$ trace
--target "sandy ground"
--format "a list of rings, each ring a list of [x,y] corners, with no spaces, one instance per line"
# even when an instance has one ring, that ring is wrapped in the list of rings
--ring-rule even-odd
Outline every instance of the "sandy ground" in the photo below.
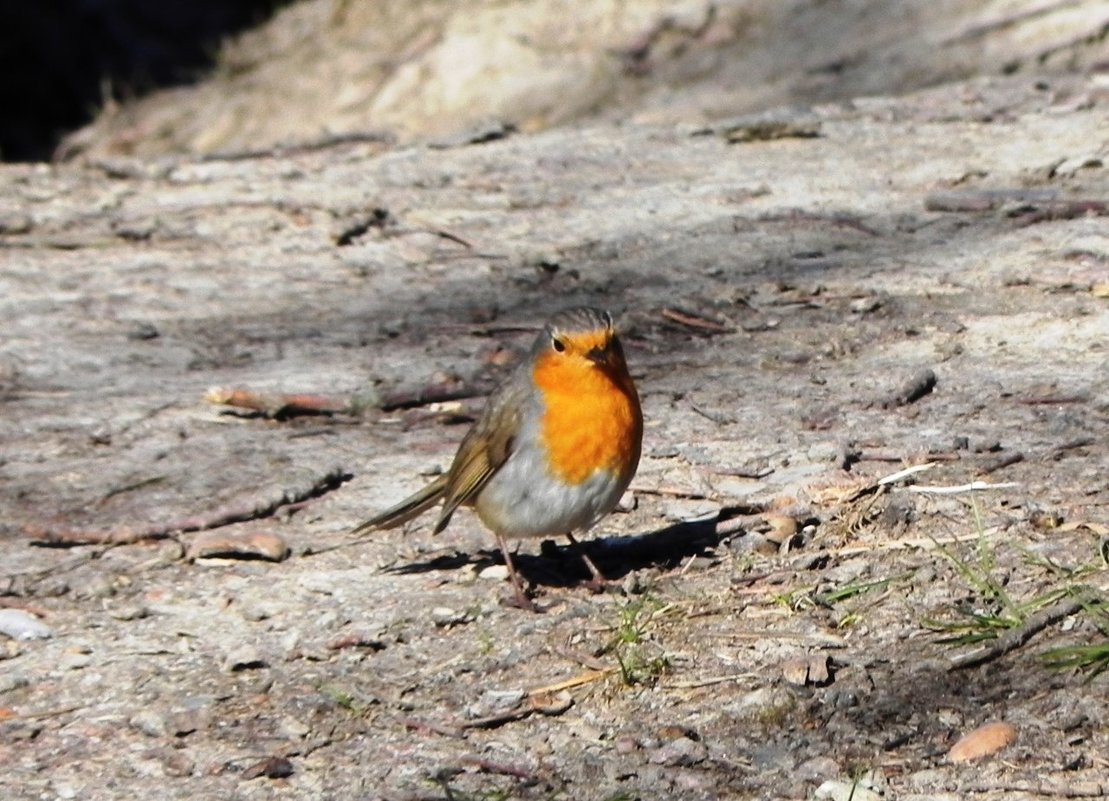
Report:
[[[422,799],[840,798],[1102,797],[1109,791],[1109,716],[1104,677],[1045,664],[1048,649],[1106,642],[1109,375],[1107,93],[1097,79],[958,83],[899,99],[876,98],[712,127],[597,126],[437,148],[351,143],[260,158],[126,161],[0,168],[0,538],[0,594],[7,627],[46,626],[49,638],[0,641],[0,795],[7,799],[223,798]],[[552,310],[587,301],[616,313],[647,416],[645,454],[626,507],[597,527],[589,549],[614,586],[591,595],[578,562],[561,545],[523,544],[518,558],[544,613],[508,609],[495,543],[467,513],[436,539],[426,523],[352,543],[350,528],[444,467],[486,392]],[[326,414],[252,414],[203,400],[210,387],[325,395],[340,407]],[[994,720],[1009,723],[1016,741],[977,762],[952,762],[947,752],[961,735]],[[278,562],[227,556],[250,545],[286,556]],[[876,479],[929,462],[932,468],[879,487]]]

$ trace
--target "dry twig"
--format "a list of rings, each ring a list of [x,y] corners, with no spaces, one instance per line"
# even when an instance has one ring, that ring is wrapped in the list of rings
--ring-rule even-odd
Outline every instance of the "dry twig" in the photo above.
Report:
[[[385,412],[419,407],[432,404],[483,396],[489,393],[490,387],[469,385],[459,381],[453,380],[428,385],[417,390],[396,392],[381,398],[380,407]]]
[[[923,464],[911,466],[878,479],[877,485],[882,486],[892,484],[917,474],[934,468],[938,463],[934,461]]]
[[[332,397],[312,394],[263,393],[241,388],[230,388],[212,387],[205,394],[205,400],[210,403],[255,411],[269,418],[284,419],[295,416],[314,415],[356,414],[360,411],[359,406],[354,399]]]
[[[954,657],[948,669],[953,670],[979,666],[1006,654],[1023,645],[1037,633],[1079,611],[1084,607],[1081,601],[1073,598],[1064,598],[1054,604],[1031,615],[1018,627],[1008,630],[980,649]]]
[[[713,333],[730,333],[734,330],[727,326],[700,316],[695,315],[671,308],[663,308],[660,313],[662,317],[690,328]]]
[[[1029,794],[1067,798],[1103,798],[1109,794],[1109,784],[1093,781],[1081,782],[1069,781],[1062,783],[1045,779],[1033,781],[1012,780],[993,782],[984,782],[962,787],[963,791],[969,793],[1001,793],[1007,796],[1012,793]]]
[[[1043,222],[1074,219],[1082,217],[1096,217],[1109,215],[1109,203],[1099,200],[1075,200],[1071,201],[1056,201],[1037,204],[1016,210],[1011,216],[1022,226],[1028,226]]]
[[[34,545],[61,547],[95,544],[114,545],[131,544],[146,540],[166,539],[185,532],[213,529],[233,523],[262,519],[273,515],[279,508],[320,496],[336,488],[349,478],[349,473],[341,467],[333,467],[325,473],[315,477],[302,485],[277,491],[268,497],[249,499],[235,502],[209,513],[134,529],[126,528],[103,531],[83,529],[62,529],[31,525],[24,526],[24,533],[31,537]]]
[[[1020,462],[1024,460],[1024,455],[1019,452],[1013,452],[988,463],[979,469],[978,473],[981,475],[986,475]]]
[[[462,729],[481,728],[496,728],[506,723],[526,718],[537,711],[533,706],[517,706],[499,713],[492,715],[465,721],[460,724]]]
[[[539,781],[533,774],[524,768],[497,762],[475,756],[468,756],[463,758],[463,762],[474,766],[483,772],[509,776],[531,783]]]
[[[1095,444],[1096,440],[1092,437],[1082,437],[1066,442],[1054,447],[1046,456],[1044,460],[1058,460],[1067,451],[1085,447]]]
[[[917,373],[898,390],[881,402],[881,408],[890,409],[910,404],[922,398],[932,392],[937,383],[937,377],[932,369],[926,368]]]
[[[462,728],[446,724],[409,717],[405,717],[399,721],[405,729],[416,731],[426,734],[430,733],[453,738],[458,740],[464,736]]]
[[[711,495],[703,491],[670,486],[664,486],[650,487],[637,485],[630,488],[633,493],[695,500],[710,500],[714,501],[718,500],[717,495]]]
[[[918,485],[909,487],[909,491],[926,494],[945,495],[999,489],[1010,489],[1020,485],[1014,482],[998,483],[993,484],[981,481],[976,481],[967,484],[950,486],[938,486]]]
[[[722,676],[708,677],[703,679],[669,683],[664,687],[667,689],[692,689],[726,683],[736,682],[746,679],[753,679],[760,678],[760,674],[752,673],[741,673]]]
[[[527,696],[532,697],[550,694],[597,681],[603,679],[612,674],[618,672],[618,667],[606,667],[601,669],[592,670],[567,680],[528,691]]]

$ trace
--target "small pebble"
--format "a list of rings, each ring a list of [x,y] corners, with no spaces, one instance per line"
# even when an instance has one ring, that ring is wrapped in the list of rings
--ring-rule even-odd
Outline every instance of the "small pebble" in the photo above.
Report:
[[[790,709],[796,704],[796,700],[788,689],[776,687],[765,687],[745,693],[737,699],[726,704],[726,709],[729,713],[741,718],[754,719]]]
[[[627,513],[635,510],[637,506],[637,499],[635,493],[631,490],[627,490],[622,496],[618,502],[616,507],[617,511]]]
[[[146,606],[138,605],[126,605],[113,608],[108,611],[108,615],[115,620],[124,621],[128,621],[142,619],[150,616],[150,610]]]
[[[534,697],[531,702],[534,709],[542,714],[552,716],[559,715],[568,710],[573,704],[573,696],[568,692],[564,690],[553,694],[542,694]],[[584,728],[580,722],[574,731],[579,732]],[[596,736],[589,739],[600,739],[600,732]]]
[[[55,597],[60,597],[69,594],[73,589],[69,581],[61,577],[51,577],[47,576],[35,584],[35,595],[40,598]]]
[[[692,500],[675,500],[665,503],[663,507],[663,513],[668,520],[675,522],[682,522],[706,519],[719,513],[720,506],[718,502],[706,499],[694,499]]]
[[[628,596],[640,594],[644,592],[646,588],[641,579],[639,571],[630,571],[624,578],[621,583],[621,590],[624,595]]]
[[[472,719],[478,719],[500,714],[518,707],[527,695],[523,690],[510,690],[504,691],[488,690],[465,708],[465,715]]]
[[[500,564],[494,564],[482,569],[479,574],[479,578],[487,580],[504,580],[508,578],[509,574],[507,566]]]
[[[0,632],[15,640],[25,641],[39,639],[46,639],[53,636],[52,630],[32,615],[20,609],[0,609]]]
[[[7,673],[0,673],[0,695],[14,690],[29,686],[29,679],[23,675]]]
[[[173,715],[171,721],[171,727],[173,735],[179,738],[187,736],[197,731],[207,729],[211,723],[212,712],[204,707],[180,710]]]
[[[788,682],[799,686],[810,685],[825,685],[830,679],[829,664],[829,658],[824,655],[816,655],[808,655],[787,660],[782,666],[783,678]]]
[[[1016,739],[1017,731],[1011,724],[1001,721],[996,721],[985,724],[966,734],[955,743],[948,752],[948,759],[952,762],[965,762],[979,759],[994,754],[1010,744]]]
[[[301,655],[300,647],[301,643],[301,637],[300,633],[294,630],[287,633],[283,636],[280,642],[280,646],[285,660],[290,661],[300,657]]]
[[[112,441],[112,431],[109,425],[105,423],[97,426],[89,432],[89,438],[91,443],[95,445],[110,445]]]
[[[172,749],[166,749],[161,756],[161,760],[167,776],[175,777],[184,777],[192,775],[195,771],[195,763],[185,753]]]
[[[74,651],[65,653],[60,660],[60,668],[68,670],[79,670],[88,666],[92,661],[92,656],[88,653]]]
[[[289,777],[294,771],[292,763],[284,757],[270,757],[245,768],[242,777],[247,780],[263,777],[274,779]]]
[[[1062,177],[1068,177],[1073,175],[1082,169],[1093,168],[1100,168],[1104,166],[1104,158],[1101,154],[1094,152],[1071,157],[1066,159],[1054,167],[1052,171],[1054,175]]]
[[[245,645],[238,648],[228,655],[224,662],[224,672],[237,672],[245,670],[262,668],[266,667],[266,663],[254,646]]]
[[[138,712],[129,719],[129,725],[147,735],[153,737],[165,737],[168,731],[168,727],[165,718],[158,713],[149,709]]]
[[[814,797],[823,801],[880,801],[881,795],[877,792],[864,786],[862,782],[850,782],[835,780],[828,780],[821,784],[815,791]]]
[[[677,739],[683,737],[687,737],[696,741],[700,739],[699,735],[693,730],[686,726],[670,724],[672,725],[664,725],[658,728],[658,734],[661,740],[666,741]]]
[[[388,645],[382,638],[383,631],[373,634],[364,630],[346,629],[341,633],[329,640],[325,645],[328,650],[337,651],[347,649],[363,649],[371,651],[377,651],[385,649]],[[434,610],[431,616],[435,616]]]
[[[479,702],[484,708],[494,712],[515,708],[524,700],[526,693],[522,690],[488,690],[483,693]]]
[[[677,774],[675,778],[675,785],[683,790],[704,791],[711,789],[715,779],[705,771],[699,770],[695,771],[682,771]]]
[[[788,660],[782,664],[781,668],[783,677],[788,683],[802,686],[806,684],[808,680],[808,662],[806,658],[802,657]]]
[[[806,456],[809,461],[820,464],[833,462],[840,458],[842,450],[842,446],[835,442],[826,441],[814,444],[807,449]]]
[[[287,739],[296,740],[302,739],[308,735],[311,729],[308,725],[295,718],[287,716],[281,719],[278,725],[278,732]]]
[[[632,737],[624,736],[617,738],[614,742],[614,749],[618,754],[625,755],[633,753],[639,749],[639,743]]]
[[[277,562],[285,559],[289,553],[289,549],[284,539],[276,533],[262,531],[244,532],[232,532],[212,531],[197,535],[190,545],[185,557],[191,561],[203,558],[215,557],[257,559]]]
[[[65,801],[78,797],[78,790],[74,785],[64,782],[55,782],[53,785],[53,792],[56,797]]]
[[[666,743],[650,754],[649,761],[655,764],[670,766],[692,766],[704,761],[708,755],[707,748],[701,743],[687,737],[679,737]]]
[[[851,709],[859,706],[860,702],[859,692],[855,689],[851,688],[843,688],[834,690],[828,693],[826,697],[832,708],[839,709]]]
[[[10,659],[19,656],[22,652],[22,648],[19,641],[12,640],[7,640],[0,644],[0,660]]]
[[[185,554],[185,548],[184,544],[176,540],[168,540],[158,545],[156,552],[156,560],[151,565],[151,567],[169,564],[176,562],[183,558]]]
[[[734,554],[741,555],[752,553],[762,553],[770,555],[778,554],[779,546],[768,541],[761,533],[754,531],[748,531],[730,536],[727,542],[728,549]]]
[[[436,626],[442,627],[446,627],[467,622],[469,616],[465,613],[461,613],[449,607],[436,607],[431,610],[431,619]]]
[[[876,297],[871,296],[856,299],[850,303],[849,308],[852,313],[857,314],[866,314],[874,311],[881,307],[882,303],[880,299]]]
[[[917,790],[927,791],[944,784],[948,776],[947,771],[936,768],[926,768],[907,775],[906,780],[908,787]]]
[[[36,721],[31,721],[15,719],[5,722],[2,730],[6,742],[30,741],[35,739],[42,731],[44,727],[43,723]]]
[[[32,230],[34,226],[34,221],[30,215],[22,211],[14,211],[6,209],[0,213],[0,234],[25,234]]]
[[[146,322],[139,322],[134,324],[127,334],[127,338],[133,340],[148,340],[156,338],[160,336],[160,332],[152,323]]]
[[[108,576],[101,574],[95,574],[82,582],[76,583],[72,586],[72,595],[78,599],[94,599],[112,597],[116,592],[116,588]]]
[[[775,513],[768,513],[763,516],[763,520],[768,529],[764,534],[765,538],[771,542],[780,545],[795,536],[798,528],[796,520],[789,516]]]
[[[266,620],[274,616],[272,610],[268,607],[256,604],[243,604],[240,609],[240,613],[244,619],[253,622],[258,622]]]
[[[797,766],[794,773],[797,778],[806,781],[818,781],[839,775],[840,768],[837,762],[830,757],[821,756],[812,758]]]

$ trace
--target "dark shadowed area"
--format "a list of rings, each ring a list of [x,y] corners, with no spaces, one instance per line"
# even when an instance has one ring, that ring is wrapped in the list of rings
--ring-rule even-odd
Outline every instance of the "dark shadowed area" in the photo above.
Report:
[[[5,161],[48,161],[63,135],[91,120],[104,104],[144,94],[158,87],[193,82],[212,66],[221,38],[262,21],[282,4],[279,0],[164,2],[137,0],[52,0],[46,3],[0,3],[0,108],[0,157]]]

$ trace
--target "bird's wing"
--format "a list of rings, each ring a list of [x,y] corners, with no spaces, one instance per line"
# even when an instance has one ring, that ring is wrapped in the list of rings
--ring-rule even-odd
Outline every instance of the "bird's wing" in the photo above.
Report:
[[[481,416],[464,439],[446,476],[444,503],[433,533],[437,534],[445,528],[455,510],[461,505],[473,500],[505,462],[513,450],[514,439],[519,427],[527,390],[514,387],[511,383],[505,383],[491,396]]]

